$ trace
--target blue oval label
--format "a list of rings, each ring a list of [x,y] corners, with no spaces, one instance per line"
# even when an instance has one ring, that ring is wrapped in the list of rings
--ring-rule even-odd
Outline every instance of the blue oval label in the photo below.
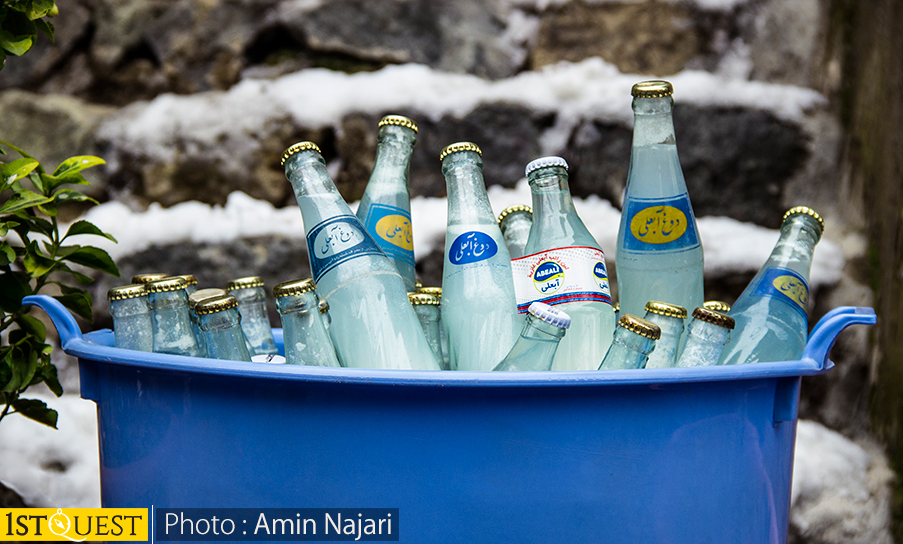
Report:
[[[458,236],[451,244],[448,255],[449,260],[452,264],[459,265],[473,263],[485,260],[490,258],[497,254],[498,250],[498,246],[493,238],[485,233],[477,231],[469,231]]]
[[[557,263],[553,261],[546,261],[538,265],[533,275],[534,287],[540,292],[544,294],[549,294],[557,292],[561,287],[565,276],[563,268]]]

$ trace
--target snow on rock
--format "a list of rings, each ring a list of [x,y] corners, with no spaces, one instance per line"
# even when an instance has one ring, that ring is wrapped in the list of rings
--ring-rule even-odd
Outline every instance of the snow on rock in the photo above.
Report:
[[[99,461],[96,412],[95,404],[72,394],[59,397],[28,394],[28,398],[38,398],[59,412],[58,431],[18,415],[7,416],[0,425],[0,480],[20,494],[28,505],[35,507],[100,507]]]
[[[889,484],[894,477],[884,454],[873,444],[860,445],[815,422],[802,420],[798,424],[791,499],[791,522],[796,532],[805,540],[807,535],[818,535],[818,542],[829,544],[889,544],[893,541],[889,532],[892,492]]]

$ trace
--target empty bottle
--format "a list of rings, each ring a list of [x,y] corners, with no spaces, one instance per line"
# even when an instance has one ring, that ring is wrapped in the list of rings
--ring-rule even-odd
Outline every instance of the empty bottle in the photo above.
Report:
[[[286,176],[292,184],[302,215],[306,232],[311,270],[321,296],[329,302],[332,319],[330,330],[339,360],[346,367],[439,370],[439,365],[432,353],[415,313],[408,302],[404,284],[395,267],[366,231],[339,194],[328,174],[318,147],[310,141],[292,145],[283,155]]]
[[[646,304],[644,318],[648,321],[657,325],[661,330],[661,337],[656,341],[655,348],[649,355],[645,368],[666,368],[675,366],[679,346],[684,329],[684,322],[687,317],[687,310],[683,307],[656,301],[651,301]]]
[[[189,294],[188,299],[189,316],[192,326],[193,331],[201,353],[206,354],[207,349],[204,335],[199,326],[197,316],[195,312],[195,307],[199,301],[211,298],[220,298],[229,295],[224,289],[214,288],[205,288]]]
[[[524,251],[530,232],[533,220],[532,215],[532,207],[525,205],[514,205],[503,210],[498,217],[498,223],[510,255],[513,260],[524,256]]]
[[[634,85],[632,92],[635,122],[629,172],[618,237],[617,264],[619,300],[623,314],[640,314],[649,300],[662,301],[688,308],[700,307],[703,302],[703,249],[678,156],[672,117],[672,85],[664,81],[648,81]]]
[[[147,352],[153,352],[153,329],[147,293],[143,284],[116,287],[109,290],[107,297],[110,302],[110,313],[113,320],[114,343],[115,347]]]
[[[704,301],[703,307],[706,309],[723,313],[727,313],[731,311],[731,306],[725,302],[716,300]]]
[[[570,332],[560,343],[552,370],[594,370],[608,349],[616,323],[613,310],[604,253],[576,212],[569,190],[567,164],[562,157],[544,157],[527,164],[526,171],[533,198],[533,223],[525,250],[526,256],[512,261],[519,312],[523,313],[534,300],[555,306],[561,305],[571,318]]]
[[[280,283],[274,287],[273,294],[276,300],[276,307],[281,317],[286,358],[287,364],[334,367],[341,367],[319,307],[319,300],[315,290],[317,285],[311,278]]]
[[[721,364],[733,364],[798,360],[805,347],[808,327],[809,276],[814,249],[824,230],[823,220],[813,209],[801,206],[790,209],[784,216],[778,241],[766,262],[733,305],[728,314],[736,320],[736,331],[722,353]]]
[[[640,369],[645,367],[649,353],[654,350],[656,341],[660,338],[661,330],[657,325],[635,315],[625,314],[620,317],[613,335],[613,339],[608,351],[599,366],[599,370],[628,369]]]
[[[430,346],[437,360],[441,363],[443,359],[440,330],[440,301],[437,296],[425,293],[409,293],[408,298],[419,319],[425,335]],[[443,371],[449,369],[442,364]]]
[[[131,282],[133,284],[145,284],[150,282],[159,280],[171,277],[167,274],[159,273],[146,273],[144,274],[139,274],[132,277]]]
[[[417,124],[409,118],[397,115],[389,115],[380,120],[376,162],[356,214],[364,225],[367,231],[394,264],[402,278],[406,291],[415,291],[415,268],[410,207],[410,164],[417,131]]]
[[[571,324],[571,319],[567,313],[542,302],[533,302],[528,309],[523,330],[509,353],[493,370],[498,371],[547,371],[551,370],[554,358],[561,341]]]
[[[719,312],[699,307],[693,311],[693,318],[690,322],[686,342],[676,364],[676,367],[717,366],[725,344],[730,338],[730,332],[735,326],[735,321],[730,317]]]
[[[236,279],[228,282],[226,290],[237,299],[239,312],[242,317],[242,329],[249,342],[254,354],[273,354],[278,353],[266,307],[266,293],[264,289],[264,281],[258,275]]]
[[[159,353],[200,357],[205,356],[200,350],[191,325],[188,307],[188,296],[185,290],[186,284],[184,279],[177,277],[168,277],[145,284],[152,313],[153,351]]]
[[[239,304],[235,297],[231,295],[217,298],[207,298],[198,302],[195,306],[194,310],[197,316],[199,327],[204,335],[206,348],[206,356],[211,359],[234,360],[251,362],[251,356],[246,347],[241,325],[241,316],[238,309]]]
[[[490,205],[482,175],[482,153],[478,146],[468,141],[447,146],[441,153],[442,171],[446,179],[448,198],[448,221],[445,246],[441,309],[442,320],[447,336],[451,370],[474,371],[490,371],[507,355],[514,343],[520,328],[516,305],[510,257],[496,219]]]

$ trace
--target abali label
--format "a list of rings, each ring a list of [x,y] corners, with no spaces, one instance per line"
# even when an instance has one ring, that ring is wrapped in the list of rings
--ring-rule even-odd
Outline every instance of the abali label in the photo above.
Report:
[[[332,218],[322,222],[314,227],[307,236],[308,250],[312,273],[316,283],[328,271],[340,264],[356,257],[366,255],[385,255],[370,236],[365,233],[359,220],[354,215],[345,215]]]
[[[579,246],[554,249],[515,259],[511,262],[519,314],[526,313],[531,302],[538,301],[553,305],[557,305],[580,301],[587,301],[611,304],[610,289],[603,251],[595,248]]]
[[[402,208],[380,204],[372,204],[369,209],[364,223],[367,231],[385,253],[389,256],[414,266],[414,259],[412,229],[410,213]]]
[[[665,199],[629,199],[626,204],[626,211],[628,232],[624,238],[625,249],[633,251],[663,251],[684,250],[696,247],[700,243],[692,213],[688,193]]]
[[[808,320],[808,311],[809,289],[807,281],[798,273],[792,269],[781,267],[771,267],[766,270],[753,291],[752,296],[769,296],[782,300],[801,313],[804,318]]]
[[[448,258],[450,263],[456,265],[468,264],[482,261],[490,258],[494,256],[498,253],[498,245],[492,237],[485,233],[477,231],[470,231],[460,234],[452,243],[449,249]]]

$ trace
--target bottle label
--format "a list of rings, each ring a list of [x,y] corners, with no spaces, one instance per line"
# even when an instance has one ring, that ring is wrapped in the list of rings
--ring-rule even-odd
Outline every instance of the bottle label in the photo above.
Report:
[[[405,262],[414,267],[414,259],[412,229],[411,217],[409,212],[401,208],[380,204],[371,204],[365,220],[366,230],[389,257]]]
[[[685,193],[676,197],[665,199],[628,199],[626,209],[629,233],[624,236],[625,249],[633,251],[670,251],[691,249],[699,245],[699,238],[694,221],[688,194]]]
[[[766,296],[775,297],[788,303],[792,307],[801,313],[804,318],[808,318],[809,287],[806,279],[794,270],[783,267],[770,267],[764,273],[753,291],[751,296]]]
[[[384,255],[372,238],[363,231],[360,221],[354,215],[343,215],[328,219],[315,226],[307,236],[308,250],[312,273],[316,283],[327,272],[342,263],[357,257],[367,255]]]
[[[494,239],[486,233],[478,231],[467,231],[455,238],[450,247],[448,255],[449,262],[454,265],[461,265],[479,262],[490,258],[494,256],[498,253],[498,246]]]
[[[511,260],[516,295],[519,313],[526,313],[531,303],[537,301],[552,305],[557,305],[580,301],[602,302],[611,305],[611,300],[607,269],[603,252],[595,248],[579,246],[554,249]]]

